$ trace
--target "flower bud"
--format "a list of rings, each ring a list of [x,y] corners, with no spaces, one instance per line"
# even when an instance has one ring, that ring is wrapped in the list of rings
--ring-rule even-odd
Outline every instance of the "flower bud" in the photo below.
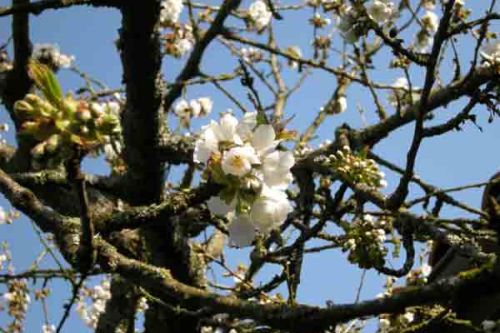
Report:
[[[45,148],[47,152],[52,153],[57,149],[61,140],[61,138],[59,135],[55,134],[51,136],[50,136],[48,140],[46,142],[46,146]]]
[[[26,118],[32,116],[34,112],[34,108],[31,104],[24,100],[20,100],[15,102],[14,107],[15,110],[18,115]]]
[[[34,147],[31,150],[31,154],[36,158],[38,158],[42,156],[45,152],[45,143],[43,142],[39,144],[38,144]]]

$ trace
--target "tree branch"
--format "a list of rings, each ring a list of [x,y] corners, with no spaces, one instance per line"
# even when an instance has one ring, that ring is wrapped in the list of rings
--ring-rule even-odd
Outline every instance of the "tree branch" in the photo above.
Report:
[[[35,15],[39,15],[46,10],[51,9],[60,9],[74,6],[79,5],[87,5],[97,7],[116,7],[123,1],[119,0],[43,0],[35,2],[29,3],[30,2],[22,3],[14,3],[13,7],[0,8],[0,17],[5,16],[21,13],[25,14],[30,13]]]

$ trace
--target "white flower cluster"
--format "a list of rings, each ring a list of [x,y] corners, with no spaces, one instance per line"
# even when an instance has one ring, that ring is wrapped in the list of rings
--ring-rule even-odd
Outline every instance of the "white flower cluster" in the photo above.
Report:
[[[49,66],[54,69],[65,68],[70,68],[76,57],[67,55],[61,53],[57,45],[49,44],[35,44],[32,55],[34,59]]]
[[[394,333],[402,331],[402,327],[406,327],[415,321],[415,313],[407,310],[404,314],[400,315],[396,318],[392,318],[386,315],[381,315],[379,318],[379,328],[378,333]]]
[[[253,47],[251,47],[245,48],[247,47],[240,49],[240,55],[243,61],[247,62],[248,63],[255,63],[260,61],[263,59],[263,55],[262,51],[258,49]]]
[[[384,244],[386,240],[386,228],[390,228],[389,223],[383,219],[379,219],[375,220],[370,214],[364,214],[361,218],[354,220],[347,232],[343,247],[344,251],[349,251],[348,259],[352,262],[357,264],[362,268],[369,268],[383,265],[387,251],[387,249]]]
[[[179,18],[184,6],[182,0],[165,0],[161,2],[160,22],[162,25],[169,26],[174,24],[178,22]]]
[[[90,105],[90,112],[94,113],[96,117],[97,116],[103,116],[107,114],[108,113],[116,117],[119,117],[121,107],[119,103],[114,101],[105,101],[103,102],[92,102]]]
[[[106,279],[101,282],[102,283],[97,285],[92,288],[82,288],[78,301],[76,305],[76,310],[79,315],[85,324],[92,329],[96,328],[100,316],[105,310],[106,301],[111,298],[110,285],[110,281]],[[90,304],[86,304],[85,298],[90,298],[91,302]]]
[[[439,19],[436,13],[433,12],[428,10],[421,19],[422,24],[423,28],[424,29],[429,32],[434,34],[438,30],[439,24]]]
[[[489,43],[482,47],[481,55],[488,63],[495,64],[500,64],[500,40],[498,40]]]
[[[119,119],[121,110],[121,104],[115,101],[103,101],[101,102],[92,102],[90,105],[90,112],[91,112],[98,116],[102,116],[107,113]],[[103,146],[103,150],[105,157],[107,161],[112,161],[118,158],[120,154],[122,149],[122,145],[120,141],[117,137],[113,138],[109,136],[105,137],[106,142]]]
[[[30,297],[26,279],[18,279],[9,281],[8,286],[8,292],[4,293],[2,297],[4,301],[8,302],[7,311],[8,315],[12,317],[13,320],[9,326],[10,332],[17,333],[23,332],[23,322],[25,318],[29,305],[31,302],[31,297]]]
[[[368,4],[367,11],[368,15],[376,22],[379,24],[385,24],[391,20],[396,14],[397,10],[393,2],[386,0],[373,0]]]
[[[170,55],[179,58],[189,53],[193,49],[195,41],[191,25],[187,24],[182,26],[176,26],[173,30],[173,32],[165,34],[163,38],[165,41],[165,52]]]
[[[182,98],[174,107],[174,112],[179,119],[182,126],[188,128],[190,124],[190,120],[193,118],[202,117],[209,115],[211,113],[213,105],[213,101],[208,97],[202,97],[188,101]]]
[[[202,132],[195,144],[194,161],[198,163],[206,163],[206,173],[214,181],[224,186],[219,198],[214,196],[207,202],[209,210],[214,214],[227,217],[230,221],[229,230],[231,242],[236,246],[241,247],[250,245],[255,236],[255,231],[266,234],[280,226],[293,209],[285,192],[292,180],[291,169],[295,162],[292,152],[278,150],[277,147],[280,142],[272,125],[266,124],[258,124],[257,112],[246,113],[240,123],[233,115],[227,113],[222,115],[219,122],[212,121],[209,125],[203,127]]]
[[[321,14],[316,12],[312,15],[314,16],[309,19],[310,24],[317,28],[322,28],[330,24],[331,24],[331,19],[330,19],[326,17],[322,17]]]
[[[18,218],[19,217],[19,213],[18,211],[12,210],[8,212],[7,213],[1,205],[0,208],[0,225],[5,224],[12,224],[14,219]]]
[[[253,28],[259,32],[263,30],[271,22],[272,14],[267,5],[263,0],[257,0],[251,4],[248,10],[248,18],[249,28]]]
[[[346,180],[355,184],[362,184],[375,189],[386,187],[387,183],[384,172],[380,171],[379,167],[374,160],[366,158],[360,154],[353,153],[348,146],[345,146],[334,154],[329,155],[328,157],[322,157],[318,158],[318,162],[322,162],[325,166],[332,167],[334,171],[340,175]]]
[[[359,19],[358,14],[352,7],[348,6],[349,7],[341,8],[342,12],[340,13],[338,22],[337,27],[340,31],[341,36],[343,37],[346,42],[351,43],[356,43],[360,36],[360,32],[358,30],[358,25]]]
[[[42,325],[42,333],[55,333],[56,331],[56,329],[55,325],[51,324],[46,324]]]
[[[421,17],[422,29],[418,32],[416,36],[416,40],[414,43],[414,48],[416,52],[420,52],[422,53],[427,51],[428,47],[432,44],[433,40],[433,35],[436,33],[439,26],[439,18],[432,10],[427,10],[423,16]]]

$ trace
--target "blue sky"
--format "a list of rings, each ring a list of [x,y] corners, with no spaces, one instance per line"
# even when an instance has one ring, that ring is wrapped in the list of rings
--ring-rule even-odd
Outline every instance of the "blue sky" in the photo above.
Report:
[[[121,64],[115,45],[120,24],[120,15],[116,10],[82,7],[58,11],[49,11],[39,16],[31,16],[31,36],[33,43],[57,43],[63,53],[75,55],[77,67],[112,88],[120,87],[121,78]],[[415,171],[425,180],[443,188],[487,180],[500,166],[500,154],[494,152],[500,142],[500,126],[498,121],[488,125],[485,110],[476,112],[479,124],[483,129],[482,133],[474,125],[466,124],[462,132],[453,132],[445,136],[428,139],[423,143]],[[325,305],[326,300],[332,300],[336,303],[353,302],[362,271],[347,263],[346,256],[337,249],[323,254],[309,255],[305,261],[302,283],[299,289],[299,300],[306,303]],[[296,115],[290,127],[300,131],[311,122],[311,118],[328,99],[336,85],[336,78],[316,70],[306,81],[302,90],[290,100],[286,110],[287,116]],[[332,138],[334,128],[345,122],[358,129],[375,122],[374,109],[367,91],[353,85],[347,92],[348,109],[344,114],[329,118],[317,133],[320,140]],[[18,273],[29,266],[40,252],[41,248],[29,222],[24,217],[12,225],[0,227],[0,241],[6,240],[10,243]],[[311,28],[305,24],[296,23],[304,17],[295,12],[285,12],[285,20],[276,24],[279,46],[301,45],[304,50],[310,42]],[[413,126],[405,126],[376,147],[374,151],[403,166],[413,130]],[[228,57],[228,52],[215,42],[209,49],[201,68],[209,74],[232,71],[237,61]],[[61,315],[63,302],[69,297],[69,284],[54,281],[51,285],[53,293],[48,299],[51,323],[57,324]],[[235,107],[221,95],[209,86],[200,86],[188,91],[186,97],[191,98],[208,95],[213,97],[215,114]],[[376,71],[374,78],[389,84],[402,74],[395,71],[385,71],[391,52],[385,51],[375,59],[375,66],[381,66],[381,70]],[[375,272],[369,270],[361,295],[363,299],[374,297],[379,292],[384,280]],[[43,322],[39,302],[33,302],[27,320],[26,332],[38,332]],[[83,84],[75,74],[62,70],[58,76],[66,90],[75,89]],[[164,62],[164,75],[171,80],[181,68],[182,62],[168,58]],[[234,268],[238,262],[246,262],[248,255],[248,250],[228,250],[228,261]],[[480,199],[480,190],[470,190],[456,196],[478,208]],[[86,328],[74,314],[69,320],[64,331],[86,332]],[[463,101],[459,101],[438,112],[436,121],[445,119],[456,112]],[[9,38],[10,18],[0,18],[0,43]],[[101,161],[87,161],[85,167],[89,172],[106,173]],[[470,56],[470,46],[463,42],[458,49],[465,59]],[[286,70],[285,79],[291,83],[298,78],[297,72]],[[389,191],[393,189],[398,180],[388,171]],[[469,1],[474,13],[481,13],[479,1]],[[244,91],[235,85],[227,85],[240,90],[238,96],[248,105]],[[333,41],[335,47],[342,48],[342,41],[336,34]],[[421,83],[423,75],[414,69],[417,84]],[[357,104],[365,109],[365,120],[357,110]],[[1,110],[0,121],[8,121],[5,111]],[[460,213],[449,208],[447,212],[451,217]],[[198,129],[205,121],[196,121],[193,126]],[[0,326],[6,318],[0,313]],[[0,6],[7,6],[9,2],[2,0]],[[13,143],[12,132],[6,135]],[[51,261],[46,259],[43,265],[50,265]],[[311,52],[304,52],[306,56],[311,56]],[[249,6],[247,0],[243,6]],[[494,29],[499,32],[498,25]]]

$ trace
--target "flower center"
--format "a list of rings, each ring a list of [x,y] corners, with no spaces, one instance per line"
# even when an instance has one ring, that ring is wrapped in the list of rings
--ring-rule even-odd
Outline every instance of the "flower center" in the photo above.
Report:
[[[244,167],[244,160],[241,156],[237,155],[234,155],[230,161],[230,165],[235,168],[238,169],[240,169]]]

